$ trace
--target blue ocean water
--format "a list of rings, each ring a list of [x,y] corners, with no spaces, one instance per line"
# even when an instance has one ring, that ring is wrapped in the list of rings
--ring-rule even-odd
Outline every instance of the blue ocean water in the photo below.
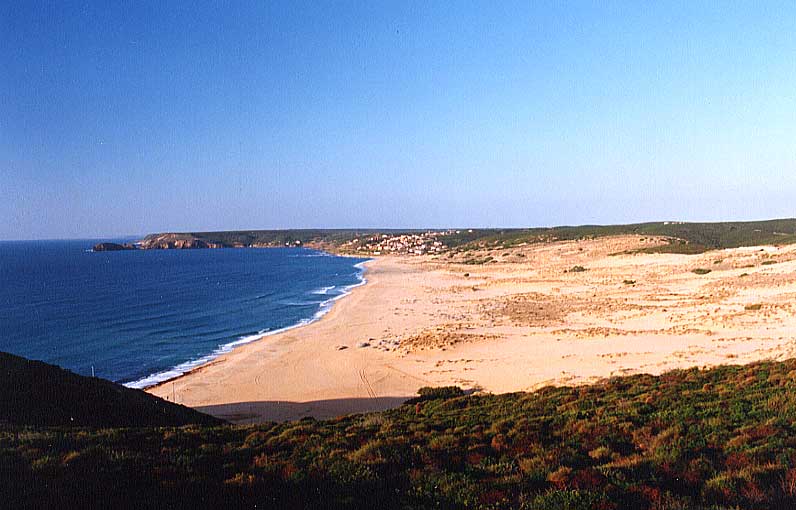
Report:
[[[52,363],[85,375],[95,375],[135,387],[144,387],[175,376],[263,334],[310,322],[323,314],[335,300],[363,281],[362,259],[338,257],[305,248],[187,250],[91,252],[92,240],[0,242],[0,350]]]

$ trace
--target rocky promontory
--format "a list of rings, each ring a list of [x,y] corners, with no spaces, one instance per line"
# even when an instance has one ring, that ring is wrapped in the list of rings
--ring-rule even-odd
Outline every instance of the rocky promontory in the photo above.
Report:
[[[124,243],[120,244],[118,243],[105,242],[94,245],[93,250],[96,252],[113,251],[136,250],[138,248],[134,245],[129,243]]]
[[[139,243],[140,249],[194,249],[223,248],[227,246],[220,242],[209,241],[201,239],[191,235],[185,234],[166,233],[164,234],[157,234],[148,236]]]
[[[308,234],[308,231],[222,231],[224,232],[172,233],[164,233],[150,234],[136,244],[139,249],[149,250],[174,249],[243,248],[258,248],[291,246],[295,247],[304,245],[304,239],[315,233]]]

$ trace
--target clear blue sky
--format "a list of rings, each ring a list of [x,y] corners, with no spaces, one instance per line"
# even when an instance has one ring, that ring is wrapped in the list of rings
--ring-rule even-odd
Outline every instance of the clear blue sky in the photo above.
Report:
[[[230,2],[59,2],[11,1],[0,4],[0,239],[110,236],[170,230],[324,227],[527,226],[677,219],[688,220],[758,219],[796,215],[796,2],[783,2],[383,2]]]

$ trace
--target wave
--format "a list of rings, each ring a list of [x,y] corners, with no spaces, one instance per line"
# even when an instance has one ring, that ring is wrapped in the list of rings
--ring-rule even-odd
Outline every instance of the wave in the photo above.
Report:
[[[364,285],[367,281],[364,275],[366,269],[364,265],[368,261],[363,261],[352,266],[359,270],[356,276],[359,281],[357,283],[341,287],[341,293],[320,303],[319,309],[315,314],[316,321],[322,317],[331,310],[331,308],[335,301],[349,295],[354,288]]]
[[[253,342],[257,340],[316,322],[330,311],[335,301],[349,295],[353,289],[367,283],[364,273],[366,269],[364,265],[367,260],[353,265],[358,271],[355,277],[359,280],[357,283],[341,287],[341,293],[319,303],[319,308],[311,318],[306,318],[286,327],[273,330],[264,329],[257,333],[241,337],[234,341],[221,345],[209,354],[187,361],[169,369],[151,374],[138,380],[122,384],[128,388],[143,389],[176,378],[201,366],[212,361],[222,355],[229,353],[236,347]],[[333,286],[323,288],[331,290]]]
[[[144,389],[180,376],[200,366],[210,362],[222,355],[231,352],[235,347],[255,341],[264,337],[276,334],[298,327],[308,324],[313,321],[308,319],[304,319],[297,323],[289,326],[271,331],[267,330],[262,330],[255,334],[245,336],[241,337],[234,341],[221,345],[211,353],[193,360],[188,361],[166,370],[152,374],[132,382],[122,384],[129,388],[140,389]]]
[[[337,256],[328,252],[318,251],[313,251],[310,253],[306,253],[291,255],[288,257],[295,258],[305,258],[326,257],[332,257]]]
[[[334,285],[330,285],[332,286],[327,286],[311,291],[311,294],[322,295],[326,295],[330,292],[329,291],[334,289],[337,287]]]
[[[285,307],[306,307],[318,305],[320,303],[317,301],[278,301],[278,305],[279,304]]]

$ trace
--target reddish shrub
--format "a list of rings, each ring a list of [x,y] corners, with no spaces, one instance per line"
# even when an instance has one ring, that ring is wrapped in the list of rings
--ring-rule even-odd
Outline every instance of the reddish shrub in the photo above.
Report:
[[[491,441],[491,447],[497,452],[501,452],[506,450],[509,446],[506,438],[503,434],[496,434]]]
[[[752,460],[747,454],[738,452],[728,454],[725,463],[726,467],[730,470],[736,471],[748,466],[751,464]]]
[[[484,505],[495,505],[506,501],[507,497],[505,491],[494,489],[481,494],[479,498],[479,502]]]
[[[583,469],[580,469],[573,472],[568,483],[569,487],[580,490],[596,491],[602,488],[605,484],[607,479],[602,473],[593,468],[587,468]]]

